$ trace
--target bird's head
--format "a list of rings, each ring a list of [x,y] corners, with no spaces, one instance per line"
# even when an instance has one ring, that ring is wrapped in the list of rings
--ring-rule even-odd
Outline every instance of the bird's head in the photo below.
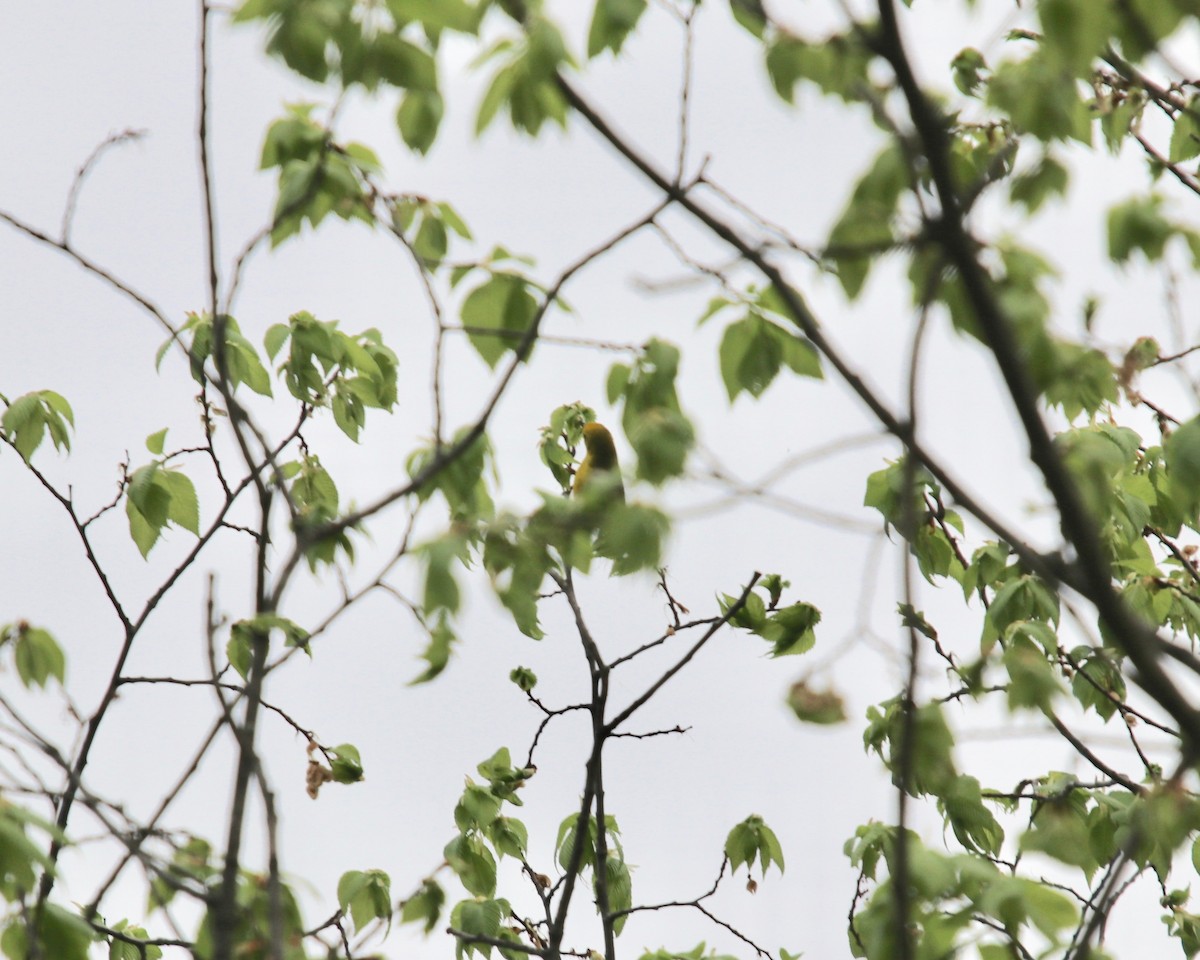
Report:
[[[608,468],[615,467],[617,460],[616,446],[609,430],[601,424],[595,421],[584,424],[582,434],[589,455],[598,467]]]

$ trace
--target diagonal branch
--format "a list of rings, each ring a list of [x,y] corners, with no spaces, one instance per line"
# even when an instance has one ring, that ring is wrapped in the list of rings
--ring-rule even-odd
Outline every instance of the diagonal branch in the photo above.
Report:
[[[745,605],[755,585],[761,577],[761,573],[756,571],[738,598],[720,618],[716,620],[680,659],[668,669],[635,700],[605,725],[605,734],[612,735],[620,725],[648,701],[671,679],[689,663],[694,657],[720,629],[739,613]]]
[[[1176,719],[1192,752],[1200,747],[1200,715],[1165,672],[1160,661],[1162,642],[1153,629],[1134,615],[1113,588],[1111,568],[1095,521],[1056,447],[1039,411],[1038,393],[1011,324],[996,299],[987,274],[975,255],[978,245],[968,233],[951,166],[946,120],[919,87],[900,36],[893,0],[877,0],[880,14],[879,52],[891,64],[924,150],[941,208],[936,234],[949,260],[958,271],[977,320],[995,358],[1029,443],[1031,461],[1037,466],[1058,507],[1062,532],[1075,554],[1070,584],[1094,604],[1101,619],[1110,626],[1114,639],[1135,667],[1139,684]]]
[[[686,192],[682,191],[648,159],[619,134],[566,79],[560,76],[557,85],[573,109],[578,113],[637,170],[678,205],[690,213],[720,239],[732,247],[776,288],[800,329],[887,431],[901,441],[962,507],[1008,544],[1029,568],[1050,582],[1065,582],[1075,587],[1075,572],[1057,558],[1045,556],[1029,545],[954,479],[912,433],[911,429],[888,406],[826,338],[816,317],[808,307],[802,296],[787,280],[762,247],[748,239]]]

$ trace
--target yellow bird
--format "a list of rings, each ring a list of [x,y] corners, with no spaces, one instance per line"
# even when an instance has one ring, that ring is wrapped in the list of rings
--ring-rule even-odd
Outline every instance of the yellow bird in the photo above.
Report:
[[[625,499],[623,484],[620,477],[617,453],[613,438],[609,430],[598,422],[588,422],[583,426],[582,433],[587,452],[582,462],[576,471],[572,491],[576,497],[585,496],[587,488],[601,478],[606,479],[604,484],[612,498],[624,503]]]

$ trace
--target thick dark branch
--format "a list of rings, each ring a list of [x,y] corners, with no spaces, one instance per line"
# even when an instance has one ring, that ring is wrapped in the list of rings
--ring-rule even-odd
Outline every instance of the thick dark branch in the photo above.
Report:
[[[1158,659],[1161,642],[1152,629],[1132,614],[1113,588],[1111,568],[1094,519],[1061,457],[1040,414],[1037,392],[1012,326],[997,302],[988,276],[977,258],[978,243],[968,234],[950,160],[946,117],[926,98],[915,77],[899,32],[893,0],[879,0],[880,23],[879,50],[892,66],[924,149],[942,210],[936,233],[950,262],[956,267],[985,339],[993,353],[1029,443],[1031,460],[1038,468],[1057,505],[1062,531],[1075,555],[1071,585],[1090,600],[1137,671],[1138,682],[1178,723],[1192,751],[1200,746],[1200,716],[1167,675]]]

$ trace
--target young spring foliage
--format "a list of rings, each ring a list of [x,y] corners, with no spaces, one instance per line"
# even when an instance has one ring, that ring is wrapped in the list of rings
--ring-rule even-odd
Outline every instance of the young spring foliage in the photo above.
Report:
[[[1200,97],[1177,63],[1200,22],[1195,0],[1035,0],[1020,7],[1006,38],[964,33],[962,49],[940,65],[922,57],[921,5],[881,0],[861,21],[846,7],[821,31],[751,0],[706,5],[594,0],[582,19],[535,0],[244,0],[231,19],[259,28],[265,50],[308,85],[266,130],[259,163],[276,185],[262,236],[274,249],[339,220],[400,246],[434,305],[434,425],[417,450],[387,453],[406,468],[373,506],[347,505],[348,482],[306,426],[324,415],[354,444],[400,406],[400,360],[411,344],[299,310],[285,320],[223,314],[225,264],[205,263],[220,289],[172,329],[156,360],[167,382],[199,393],[199,422],[156,430],[93,515],[53,475],[77,438],[75,413],[63,394],[42,387],[1,401],[0,434],[14,466],[56,503],[117,617],[121,652],[95,713],[80,719],[76,745],[43,743],[10,708],[21,742],[8,745],[25,779],[6,776],[0,804],[0,891],[6,904],[0,947],[8,957],[82,960],[101,943],[112,959],[157,958],[164,952],[141,922],[68,907],[55,882],[84,806],[147,873],[149,925],[182,898],[198,908],[183,948],[203,960],[339,953],[304,921],[286,874],[247,868],[237,832],[224,851],[185,831],[103,818],[128,808],[92,793],[88,754],[112,702],[134,700],[125,662],[156,607],[215,538],[246,537],[255,579],[253,608],[227,614],[210,592],[206,642],[212,676],[184,684],[216,690],[238,759],[233,809],[254,805],[256,723],[287,722],[304,737],[310,789],[365,780],[355,745],[326,746],[263,696],[269,677],[299,649],[313,657],[340,614],[372,590],[392,592],[425,636],[418,682],[431,682],[451,665],[471,590],[490,587],[515,636],[557,644],[545,605],[576,600],[574,581],[594,571],[658,576],[673,624],[627,657],[694,629],[748,632],[775,658],[812,651],[823,614],[776,573],[719,596],[709,616],[685,622],[667,581],[672,485],[685,478],[701,424],[680,400],[689,371],[715,367],[729,402],[779,398],[794,375],[811,391],[834,372],[901,452],[851,484],[916,573],[897,599],[892,625],[910,669],[894,694],[867,708],[862,743],[907,801],[941,820],[941,836],[895,821],[893,797],[844,846],[858,886],[847,891],[849,950],[870,960],[1104,956],[1093,944],[1132,877],[1150,878],[1165,930],[1189,957],[1200,952],[1200,921],[1189,893],[1200,865],[1200,806],[1191,781],[1200,724],[1191,703],[1200,626],[1200,436],[1188,329],[1170,316],[1199,260]],[[552,410],[538,447],[551,482],[528,510],[507,508],[496,477],[498,405],[511,380],[558,348],[541,335],[570,308],[555,277],[493,237],[481,246],[453,203],[388,187],[387,142],[371,147],[338,134],[343,105],[380,101],[409,151],[430,155],[456,107],[443,74],[449,48],[468,53],[483,85],[472,119],[478,135],[503,123],[529,139],[587,124],[664,203],[645,219],[710,290],[699,322],[723,322],[715,358],[654,329],[610,369],[604,386],[623,474],[610,464],[608,495],[567,497],[595,411],[578,401]],[[591,890],[608,959],[639,905],[616,817],[601,807],[600,757],[612,736],[635,735],[606,700],[613,667],[579,628],[591,699],[558,709],[545,706],[534,671],[516,666],[508,678],[545,723],[574,710],[591,718],[582,795],[550,839],[516,816],[538,769],[502,748],[478,765],[445,820],[444,866],[424,865],[397,906],[387,871],[349,869],[337,884],[335,925],[451,927],[457,957],[584,955],[562,937],[574,881]],[[778,107],[801,117],[817,97],[871,126],[831,222],[777,225],[690,168],[686,141],[673,179],[583,95],[575,72],[624,67],[663,18],[682,33],[689,83],[668,128],[689,131],[696,19],[735,23]],[[972,463],[932,455],[918,413],[877,394],[837,346],[843,316],[816,317],[802,291],[819,285],[847,311],[886,301],[891,324],[912,324],[911,372],[928,329],[945,350],[993,363],[1038,481],[1035,520],[979,503]],[[998,712],[1061,738],[1071,751],[1070,772],[1028,765],[1014,785],[965,766],[957,719]],[[15,612],[0,632],[0,650],[31,697],[59,694],[74,641]],[[412,575],[404,588],[379,575],[357,594],[348,585],[376,512],[409,509],[415,538],[396,552]],[[93,524],[120,506],[131,541],[162,585],[138,614],[93,538]],[[470,344],[469,376],[489,377],[496,395],[477,419],[448,425],[442,347],[455,334]],[[1079,201],[1082,185],[1104,233],[1079,283],[1081,239],[1038,250],[1029,223]],[[1150,329],[1157,303],[1113,325],[1101,295],[1069,293],[1156,270],[1168,279],[1167,322]],[[722,850],[732,871],[785,865],[779,837],[755,814],[729,831]],[[342,604],[325,622],[302,625],[281,607],[293,570],[342,583]],[[844,722],[848,697],[808,674],[790,685],[787,705],[803,722]],[[670,231],[675,212],[737,257],[732,267],[709,267]],[[807,438],[808,409],[769,422],[771,444],[785,450]],[[23,230],[128,295],[68,242],[69,212],[60,237]],[[647,950],[642,960],[727,960],[702,940],[696,948]],[[1146,176],[1092,176],[1109,153],[1142,158]],[[1008,431],[958,395],[974,434]],[[182,530],[186,557],[168,568],[154,547]],[[39,786],[26,746],[63,781]],[[1184,392],[1163,388],[1163,370],[1181,371]],[[817,165],[822,154],[785,145],[790,155]],[[277,413],[295,427],[272,436]]]

